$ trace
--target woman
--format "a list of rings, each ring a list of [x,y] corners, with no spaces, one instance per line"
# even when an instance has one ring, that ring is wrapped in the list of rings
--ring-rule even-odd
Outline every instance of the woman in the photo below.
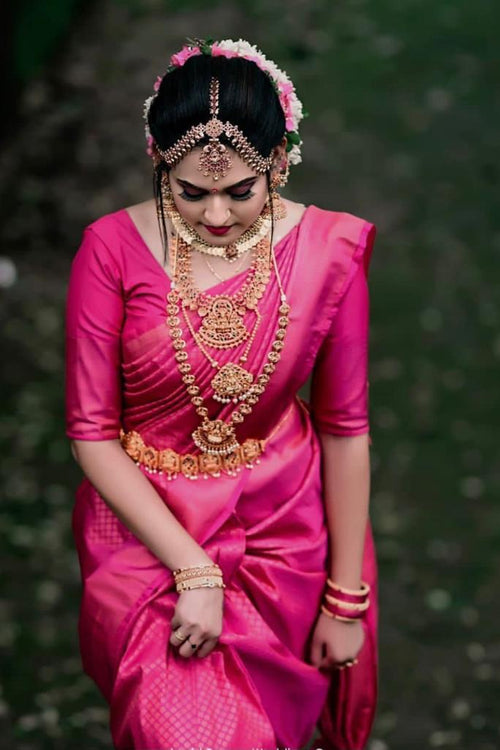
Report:
[[[300,162],[299,124],[303,111],[288,77],[251,45],[227,40],[218,43],[193,41],[175,56],[145,107],[148,150],[153,159],[155,199],[106,215],[88,227],[72,266],[67,303],[67,431],[75,458],[87,476],[77,491],[73,528],[82,571],[83,593],[79,628],[83,665],[109,702],[112,737],[116,748],[298,748],[309,741],[319,721],[322,747],[364,748],[373,717],[376,695],[376,602],[374,553],[368,524],[369,468],[367,353],[368,325],[367,275],[375,226],[357,217],[281,199],[276,188],[285,184],[289,165]],[[308,408],[295,394],[312,374],[311,404]]]

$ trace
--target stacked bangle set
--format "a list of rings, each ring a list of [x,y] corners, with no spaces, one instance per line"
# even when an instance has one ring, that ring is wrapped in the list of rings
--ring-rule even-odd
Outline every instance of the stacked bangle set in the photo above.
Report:
[[[210,564],[191,567],[179,568],[173,572],[177,592],[179,593],[193,589],[206,587],[211,588],[225,588],[222,571],[220,567],[216,564]]]
[[[360,589],[354,590],[342,587],[328,578],[326,584],[326,589],[321,607],[321,611],[329,617],[345,622],[353,622],[363,619],[370,604],[369,593],[371,588],[366,582],[362,582]],[[173,571],[177,593],[198,588],[225,588],[222,570],[216,563],[212,564],[181,568]]]
[[[362,582],[360,589],[354,590],[341,587],[328,578],[326,585],[326,589],[321,607],[321,611],[326,615],[332,618],[345,622],[354,622],[363,618],[370,605],[370,601],[369,597],[370,587],[367,583]]]

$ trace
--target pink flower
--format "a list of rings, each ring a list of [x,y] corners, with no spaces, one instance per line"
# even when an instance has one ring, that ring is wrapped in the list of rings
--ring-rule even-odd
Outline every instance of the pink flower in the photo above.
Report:
[[[279,98],[281,106],[285,115],[286,123],[286,127],[287,131],[294,131],[296,126],[290,99],[286,96],[280,95]]]
[[[182,67],[188,59],[194,56],[201,54],[201,52],[198,46],[192,47],[184,46],[181,51],[171,56],[170,63],[176,67]]]
[[[147,147],[146,152],[149,156],[153,156],[153,150],[154,140],[152,135],[148,135],[150,136],[147,136]]]
[[[266,70],[262,67],[262,63],[261,61],[258,57],[252,56],[244,56],[245,58],[246,59],[250,61],[255,63],[257,66],[258,67],[265,71]]]
[[[234,51],[221,48],[218,45],[214,44],[211,49],[211,53],[213,57],[222,56],[227,58],[231,58],[238,57],[238,53]]]
[[[162,76],[157,76],[156,80],[153,86],[154,91],[156,92],[159,90],[162,80]]]
[[[279,82],[278,86],[279,90],[282,95],[287,96],[293,93],[294,89],[293,85],[291,82],[285,83],[287,82]]]

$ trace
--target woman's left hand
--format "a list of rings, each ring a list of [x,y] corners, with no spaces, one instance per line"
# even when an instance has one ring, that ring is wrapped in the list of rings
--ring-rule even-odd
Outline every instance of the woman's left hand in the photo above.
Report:
[[[338,664],[350,659],[355,659],[360,651],[364,642],[365,635],[361,622],[357,621],[347,623],[327,616],[321,613],[316,624],[311,645],[311,663],[319,669],[330,670],[337,668]]]

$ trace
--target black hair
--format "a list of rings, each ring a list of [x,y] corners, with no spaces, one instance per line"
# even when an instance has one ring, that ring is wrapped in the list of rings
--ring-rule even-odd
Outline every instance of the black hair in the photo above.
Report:
[[[211,78],[215,76],[219,81],[219,119],[237,125],[256,150],[264,157],[268,157],[274,148],[281,143],[286,131],[286,121],[277,93],[268,75],[253,62],[242,58],[213,57],[209,55],[198,55],[188,59],[183,66],[175,69],[164,76],[156,96],[151,105],[148,116],[148,125],[154,140],[162,150],[168,149],[193,126],[208,121],[210,116],[209,91]],[[155,170],[153,180],[154,194],[160,209],[160,223],[166,262],[167,244],[167,233],[165,224],[161,186],[162,174],[169,169],[162,160]],[[270,192],[271,175],[269,169],[266,173],[267,188]],[[223,134],[219,139],[228,146],[233,147]],[[197,145],[204,145],[209,139],[205,136]]]
[[[274,147],[280,143],[285,133],[286,127],[285,117],[277,94],[269,77],[254,62],[241,58],[212,57],[206,54],[189,58],[184,65],[165,75],[150,109],[148,120],[151,134],[162,150],[169,149],[190,127],[209,120],[209,94],[210,80],[214,75],[219,81],[219,119],[237,125],[251,143],[263,157],[268,157]],[[200,145],[207,141],[206,136]]]

